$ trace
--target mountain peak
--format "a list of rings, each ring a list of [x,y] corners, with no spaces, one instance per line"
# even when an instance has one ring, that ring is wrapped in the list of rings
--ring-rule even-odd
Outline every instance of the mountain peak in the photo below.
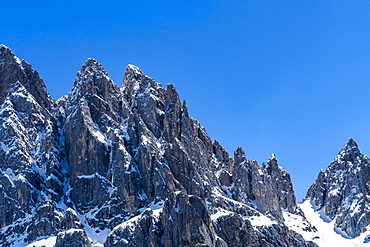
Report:
[[[106,94],[113,90],[115,92],[119,89],[109,77],[108,74],[100,63],[96,59],[92,58],[88,58],[82,66],[80,70],[77,74],[72,90],[70,93],[71,100],[74,101],[79,98],[86,94],[98,95],[100,97],[105,98]]]
[[[276,160],[276,155],[273,153],[272,153],[269,159],[269,161],[272,160]]]
[[[1,104],[11,88],[18,82],[22,84],[33,96],[39,104],[44,106],[50,111],[54,102],[47,92],[46,87],[43,81],[36,70],[34,70],[30,64],[23,60],[22,61],[17,57],[13,53],[10,48],[4,45],[0,45],[0,71],[1,69],[0,78],[0,104]]]
[[[351,138],[350,138],[346,145],[342,148],[337,157],[338,158],[346,161],[351,160],[360,155],[361,155],[361,153],[356,142]]]
[[[12,53],[11,49],[3,44],[0,44],[0,55],[7,54],[5,53],[11,52]]]
[[[126,72],[132,72],[138,74],[144,74],[140,68],[132,64],[128,64],[126,68]]]
[[[129,64],[126,68],[126,70],[124,76],[124,80],[122,86],[123,89],[129,97],[127,98],[132,98],[132,96],[137,94],[138,93],[144,93],[142,92],[158,94],[158,91],[158,90],[161,91],[165,90],[160,83],[155,82],[153,79],[146,75],[144,73],[141,69],[131,64]],[[170,89],[174,89],[174,87],[169,86],[168,88]],[[158,95],[156,96],[160,98],[162,98]],[[127,100],[131,102],[132,99]],[[176,90],[171,90],[174,91]]]
[[[82,66],[80,71],[78,72],[77,76],[80,76],[86,74],[91,74],[95,72],[99,72],[99,70],[102,74],[107,76],[108,75],[106,71],[104,69],[102,65],[96,59],[92,58],[88,58]]]
[[[124,74],[124,80],[123,85],[127,84],[127,82],[134,81],[139,81],[142,77],[146,76],[145,75],[141,69],[134,65],[130,64],[128,66],[127,64],[126,70]]]
[[[11,49],[8,47],[2,44],[0,44],[0,65],[6,61],[9,61],[6,63],[14,63],[21,64],[21,60],[15,56]]]
[[[345,146],[346,147],[351,147],[354,148],[352,147],[358,148],[358,146],[356,142],[355,142],[351,137]]]
[[[351,137],[345,146],[344,146],[335,158],[329,165],[325,171],[320,172],[315,182],[310,187],[306,195],[306,199],[310,200],[318,210],[324,208],[325,215],[332,220],[336,218],[335,227],[344,232],[351,237],[356,237],[364,232],[369,223],[368,210],[367,204],[369,193],[367,186],[370,180],[368,175],[370,171],[369,158],[361,153],[356,142]],[[356,219],[356,224],[353,224],[353,219]]]

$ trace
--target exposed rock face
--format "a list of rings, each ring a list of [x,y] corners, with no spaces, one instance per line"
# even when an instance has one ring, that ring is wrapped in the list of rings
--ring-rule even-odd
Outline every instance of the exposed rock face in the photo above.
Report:
[[[36,72],[25,62],[20,62],[7,47],[0,46],[0,80],[0,123],[2,127],[0,134],[0,240],[4,246],[10,246],[19,242],[31,242],[42,236],[58,235],[56,246],[89,246],[98,242],[107,246],[277,246],[313,246],[299,235],[284,225],[282,209],[303,216],[297,206],[289,174],[278,165],[274,156],[261,168],[256,161],[248,161],[242,148],[236,149],[233,159],[218,142],[211,139],[200,123],[190,116],[185,102],[181,103],[180,98],[173,84],[165,88],[131,64],[127,67],[121,89],[110,79],[102,66],[94,59],[88,59],[77,74],[72,91],[56,102],[50,98],[42,81]]]
[[[50,98],[42,81],[35,70],[25,61],[20,61],[6,46],[0,46],[0,88],[0,103],[0,123],[1,127],[0,136],[0,206],[0,222],[1,226],[0,235],[0,242],[7,246],[15,240],[30,241],[40,236],[45,236],[58,233],[63,227],[60,221],[60,211],[54,206],[63,198],[63,185],[67,180],[67,174],[64,168],[62,145],[56,117],[59,113],[54,109],[55,104],[54,100]]]
[[[0,72],[1,70],[0,79],[0,104],[4,103],[7,92],[13,87],[15,83],[20,82],[33,97],[36,102],[43,108],[50,110],[53,106],[54,101],[47,92],[45,85],[36,70],[34,70],[30,64],[23,60],[19,60],[12,52],[9,48],[3,45],[0,45]]]
[[[271,176],[272,183],[277,195],[279,203],[279,207],[286,210],[291,213],[301,215],[303,215],[303,213],[300,209],[296,203],[296,199],[295,194],[293,188],[292,181],[289,173],[277,164],[277,160],[274,154],[269,159],[265,168],[266,173]]]
[[[264,163],[263,166],[259,167],[256,161],[248,161],[246,158],[245,153],[240,147],[234,152],[235,168],[234,173],[232,177],[235,181],[231,187],[232,198],[243,203],[250,203],[255,204],[257,210],[264,214],[270,214],[280,221],[284,221],[281,209],[284,209],[294,214],[303,215],[300,209],[296,203],[296,199],[294,193],[291,179],[289,173],[277,165],[277,160],[274,154],[268,161],[266,166]]]
[[[64,232],[62,232],[58,233],[56,242],[55,247],[78,247],[76,246],[83,247],[91,247],[93,246],[87,235],[85,231],[80,229],[71,229]]]
[[[369,158],[361,153],[355,141],[351,138],[349,141],[339,153],[325,171],[321,171],[316,180],[309,189],[306,196],[306,200],[310,200],[317,210],[324,209],[326,216],[335,221],[335,226],[351,237],[359,236],[364,231],[370,222],[370,206],[369,202],[370,182],[370,169]]]

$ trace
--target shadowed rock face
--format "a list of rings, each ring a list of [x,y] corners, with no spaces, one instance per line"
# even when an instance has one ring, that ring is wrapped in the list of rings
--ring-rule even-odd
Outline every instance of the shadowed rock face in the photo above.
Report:
[[[313,246],[298,234],[288,229],[284,224],[281,208],[297,215],[301,213],[296,203],[289,174],[278,165],[274,156],[261,168],[256,161],[249,161],[241,148],[236,149],[233,159],[218,142],[211,139],[200,123],[190,116],[185,102],[181,102],[174,86],[170,84],[165,88],[133,65],[127,66],[122,87],[118,87],[95,59],[88,59],[78,73],[71,92],[56,102],[50,98],[42,81],[36,72],[25,62],[20,62],[6,46],[0,46],[0,123],[2,127],[0,133],[0,239],[4,246],[10,246],[20,241],[31,242],[42,236],[57,235],[56,246],[92,246],[91,241],[109,246],[275,246],[275,242],[282,246]],[[250,217],[268,219],[268,225],[254,224]]]
[[[306,195],[306,200],[311,200],[318,210],[324,209],[326,216],[335,221],[336,227],[344,232],[351,237],[355,237],[360,235],[370,223],[370,206],[369,202],[370,184],[370,169],[369,158],[361,153],[356,142],[352,139],[350,139],[326,170],[320,172],[316,180],[309,189]]]

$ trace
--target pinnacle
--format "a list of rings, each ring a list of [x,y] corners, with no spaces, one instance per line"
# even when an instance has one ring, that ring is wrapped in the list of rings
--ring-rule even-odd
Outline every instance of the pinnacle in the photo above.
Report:
[[[0,52],[3,53],[3,51],[11,51],[11,49],[3,44],[0,44]]]
[[[87,73],[91,73],[95,71],[104,71],[105,75],[106,73],[102,65],[96,59],[92,58],[88,58],[82,66],[80,72],[78,72],[82,74]]]
[[[238,147],[234,152],[234,159],[235,163],[239,164],[245,160],[246,160],[246,156],[245,151],[241,148],[243,147]]]
[[[98,64],[98,61],[94,58],[88,58],[85,63],[86,65],[91,64]]]
[[[134,65],[130,64],[128,64],[126,68],[126,73],[124,74],[128,73],[143,74],[144,74],[141,69]]]
[[[15,57],[15,56],[9,47],[5,46],[4,44],[0,44],[0,58],[11,59],[15,59],[19,62],[20,60]]]
[[[358,147],[357,143],[356,143],[351,137],[345,146],[352,147]]]
[[[131,64],[129,64],[128,66],[127,64],[126,70],[124,74],[124,80],[123,84],[125,85],[127,82],[135,80],[135,81],[139,80],[144,76],[145,76],[143,72],[137,67]]]
[[[272,167],[277,168],[277,160],[275,155],[274,153],[270,155],[272,156],[269,158],[267,164],[268,162],[268,167],[269,165],[272,169]]]
[[[342,150],[346,151],[347,152],[352,152],[356,151],[359,152],[358,146],[356,142],[355,142],[351,137],[345,146],[344,146]]]
[[[100,97],[106,99],[110,93],[115,93],[119,90],[115,83],[109,78],[108,73],[104,69],[102,65],[96,59],[92,58],[88,58],[82,66],[80,70],[77,74],[73,87],[69,95],[71,101],[79,100],[82,96],[87,94],[96,95]]]
[[[338,158],[342,160],[349,160],[353,159],[359,155],[361,155],[361,153],[356,142],[351,138],[350,138],[346,145],[342,148],[337,157]]]

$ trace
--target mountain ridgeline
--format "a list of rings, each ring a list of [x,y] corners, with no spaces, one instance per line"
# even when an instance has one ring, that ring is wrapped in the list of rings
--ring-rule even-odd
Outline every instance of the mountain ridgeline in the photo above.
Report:
[[[0,45],[0,241],[3,246],[24,246],[47,238],[55,246],[270,246],[317,246],[313,240],[305,236],[304,231],[313,234],[318,230],[307,220],[296,200],[289,173],[279,166],[274,154],[261,167],[254,161],[248,160],[242,148],[238,148],[231,157],[217,141],[213,141],[199,122],[190,116],[185,101],[181,102],[174,86],[170,84],[165,88],[133,65],[127,66],[122,87],[118,87],[110,78],[102,66],[94,59],[88,59],[77,74],[73,87],[69,94],[56,101],[49,96],[43,81],[30,64],[17,58],[7,46]],[[369,224],[369,159],[360,153],[354,141],[350,140],[326,171],[322,171],[307,193],[306,199],[311,201],[318,211],[324,209],[327,216],[336,221],[336,226],[352,238],[364,232]],[[287,214],[297,216],[305,226],[300,233],[287,223]]]

